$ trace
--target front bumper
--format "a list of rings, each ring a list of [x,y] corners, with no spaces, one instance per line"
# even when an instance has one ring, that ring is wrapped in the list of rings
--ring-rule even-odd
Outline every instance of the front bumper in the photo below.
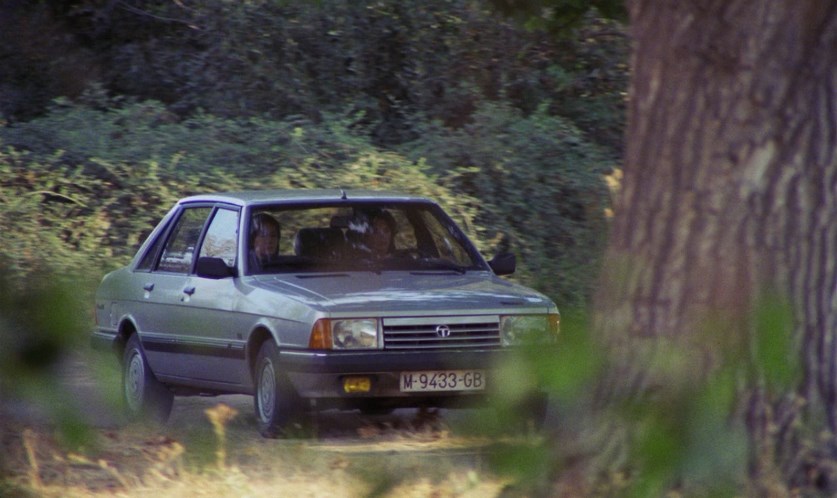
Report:
[[[319,352],[282,350],[280,354],[279,362],[298,395],[304,398],[316,399],[319,407],[338,407],[347,408],[368,406],[373,404],[378,407],[452,406],[481,404],[488,400],[496,383],[495,373],[497,365],[502,361],[511,357],[514,351],[498,350],[437,351],[430,352],[418,351],[389,352],[385,351],[343,352]],[[454,370],[483,370],[486,376],[485,390],[473,391],[401,392],[400,385],[402,372],[448,371]],[[366,392],[346,393],[342,381],[347,377],[364,377],[369,379],[371,388]]]

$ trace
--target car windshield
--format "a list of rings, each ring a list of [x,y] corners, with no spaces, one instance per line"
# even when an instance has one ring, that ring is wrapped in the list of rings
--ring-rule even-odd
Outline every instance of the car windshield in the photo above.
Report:
[[[464,272],[470,270],[485,270],[484,264],[469,240],[437,205],[430,203],[379,203],[365,202],[351,203],[344,201],[337,205],[292,205],[260,206],[251,210],[248,231],[248,270],[250,274],[352,271],[391,271]]]

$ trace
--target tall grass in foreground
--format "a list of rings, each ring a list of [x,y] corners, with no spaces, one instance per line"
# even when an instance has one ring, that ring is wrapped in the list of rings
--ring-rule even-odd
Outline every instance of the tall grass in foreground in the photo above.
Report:
[[[84,291],[87,286],[83,278],[75,279],[38,271],[30,273],[24,281],[14,281],[0,274],[0,403],[5,398],[22,400],[37,404],[59,428],[59,433],[68,444],[81,445],[89,436],[89,430],[72,407],[72,399],[57,381],[57,370],[62,360],[71,352],[84,346],[90,329],[89,312],[85,313],[83,304],[87,295]],[[5,260],[0,253],[0,268]]]
[[[536,379],[550,393],[553,406],[541,435],[531,438],[497,442],[493,460],[497,471],[512,477],[522,494],[536,496],[662,496],[674,493],[678,496],[728,496],[764,493],[767,488],[790,490],[775,471],[775,464],[755,452],[754,436],[746,420],[758,393],[767,393],[767,398],[792,390],[799,378],[799,362],[793,359],[789,308],[779,300],[767,298],[752,313],[753,332],[751,336],[725,336],[709,323],[700,337],[598,340],[588,324],[586,314],[564,313],[560,341],[555,349],[531,348],[503,367],[504,390],[509,393],[521,392]],[[501,427],[513,426],[516,413],[500,410],[510,418],[500,423]],[[771,475],[753,475],[754,465],[773,470]],[[513,404],[518,400],[501,397],[499,404]]]

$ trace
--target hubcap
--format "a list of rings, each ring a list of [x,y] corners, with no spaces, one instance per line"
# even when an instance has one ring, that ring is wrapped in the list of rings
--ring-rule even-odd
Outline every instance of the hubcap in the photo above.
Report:
[[[272,362],[266,361],[261,369],[258,386],[259,416],[263,422],[269,422],[272,418],[275,407],[275,390],[276,386],[275,373],[273,367]]]
[[[138,412],[142,404],[142,400],[144,389],[144,364],[141,355],[135,350],[126,366],[125,385],[125,389],[126,401],[131,412]]]

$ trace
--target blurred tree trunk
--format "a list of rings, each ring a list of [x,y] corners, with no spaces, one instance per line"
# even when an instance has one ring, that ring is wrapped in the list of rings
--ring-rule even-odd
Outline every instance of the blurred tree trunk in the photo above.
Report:
[[[837,2],[830,0],[722,0],[676,1],[628,0],[633,41],[632,78],[623,187],[617,199],[609,249],[596,306],[596,328],[616,347],[659,343],[661,337],[677,340],[697,338],[709,329],[719,332],[714,346],[702,350],[707,365],[717,362],[724,337],[748,341],[753,333],[752,310],[766,292],[780,293],[793,312],[793,342],[804,373],[798,391],[837,434],[837,201]],[[633,386],[652,384],[639,367],[631,371]]]

